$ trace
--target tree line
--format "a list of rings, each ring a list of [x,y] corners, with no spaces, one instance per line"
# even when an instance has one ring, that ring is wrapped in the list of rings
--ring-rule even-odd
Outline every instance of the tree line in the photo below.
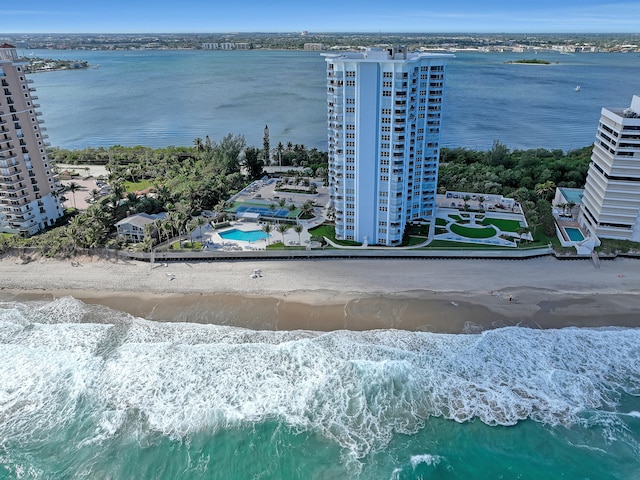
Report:
[[[108,246],[120,248],[124,241],[113,236],[115,223],[131,214],[169,212],[171,227],[166,221],[160,233],[162,238],[194,228],[193,220],[203,210],[223,211],[227,200],[253,180],[263,176],[265,164],[304,166],[311,173],[324,176],[327,170],[327,153],[299,145],[280,143],[271,150],[265,128],[264,149],[247,146],[244,136],[228,134],[217,143],[208,137],[195,139],[193,146],[152,149],[144,146],[125,147],[117,145],[106,149],[101,147],[76,150],[53,149],[50,156],[59,162],[74,164],[104,164],[108,171],[109,194],[100,195],[97,189],[88,193],[96,201],[83,212],[69,208],[59,227],[28,239],[0,237],[0,248],[16,244],[39,247],[47,255],[71,255],[76,249]],[[448,190],[488,194],[498,194],[514,198],[522,204],[530,226],[535,229],[539,226],[546,235],[553,236],[555,232],[551,201],[556,187],[584,187],[592,147],[569,151],[538,149],[512,151],[497,141],[490,150],[480,151],[463,148],[442,148],[439,169],[438,190],[440,194]],[[146,180],[151,186],[152,193],[133,193],[131,185]],[[75,196],[75,189],[71,188],[63,194]]]
[[[566,152],[559,150],[533,149],[512,151],[500,142],[495,142],[490,150],[480,151],[463,148],[442,148],[439,167],[438,188],[440,194],[448,190],[486,194],[497,194],[516,199],[521,203],[529,224],[532,228],[541,227],[544,234],[551,236],[555,235],[555,223],[552,213],[552,201],[556,187],[584,188],[592,150],[590,146]]]

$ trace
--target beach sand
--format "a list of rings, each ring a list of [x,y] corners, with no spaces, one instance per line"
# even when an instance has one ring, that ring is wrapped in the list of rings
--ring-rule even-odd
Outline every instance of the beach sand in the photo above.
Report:
[[[541,328],[617,326],[640,326],[640,261],[631,259],[603,260],[599,269],[590,260],[558,260],[548,257],[525,260],[455,260],[445,259],[413,260],[331,260],[177,263],[151,266],[144,262],[87,258],[72,261],[34,260],[25,264],[19,257],[6,256],[0,260],[0,300],[45,300],[70,295],[86,303],[103,305],[140,317],[161,321],[201,322],[257,329],[330,331],[340,329],[361,330],[390,328],[448,333],[475,332],[507,325],[520,325]],[[260,269],[263,276],[252,278],[253,269]]]

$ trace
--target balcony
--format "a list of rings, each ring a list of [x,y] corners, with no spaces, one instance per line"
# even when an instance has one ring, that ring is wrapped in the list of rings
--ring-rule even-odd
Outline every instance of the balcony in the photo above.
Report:
[[[15,157],[10,157],[6,158],[0,159],[0,168],[10,168],[15,166],[19,164],[18,163],[15,159]]]
[[[0,204],[4,205],[13,206],[22,206],[28,204],[29,202],[26,196],[18,199],[14,197],[3,196],[1,197],[0,198]]]
[[[14,145],[10,144],[4,147],[0,147],[0,154],[4,154],[6,152],[11,150],[15,148]]]

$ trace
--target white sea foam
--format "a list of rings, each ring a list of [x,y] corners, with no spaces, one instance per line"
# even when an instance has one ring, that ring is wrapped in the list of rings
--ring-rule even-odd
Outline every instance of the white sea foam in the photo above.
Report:
[[[433,466],[439,464],[443,458],[437,455],[424,454],[420,455],[411,456],[410,460],[411,464],[414,469],[421,464],[425,464],[429,466]]]
[[[396,433],[415,433],[431,415],[463,422],[476,418],[490,425],[511,425],[526,418],[550,424],[607,424],[604,416],[592,415],[586,421],[583,412],[606,410],[613,412],[622,393],[637,395],[640,382],[640,329],[591,329],[537,330],[509,327],[468,336],[392,331],[311,333],[258,331],[198,324],[166,324],[119,317],[116,325],[107,323],[111,312],[104,308],[102,323],[86,323],[87,311],[80,302],[64,299],[38,309],[35,315],[17,314],[14,310],[0,311],[0,436],[54,427],[55,423],[73,418],[81,398],[90,402],[94,409],[96,442],[119,434],[132,411],[144,419],[138,426],[178,439],[203,430],[212,431],[233,425],[275,420],[301,431],[311,430],[339,443],[349,458],[358,459],[387,445]],[[40,323],[44,311],[52,315]],[[65,304],[75,313],[63,312]],[[611,424],[616,431],[624,424]]]

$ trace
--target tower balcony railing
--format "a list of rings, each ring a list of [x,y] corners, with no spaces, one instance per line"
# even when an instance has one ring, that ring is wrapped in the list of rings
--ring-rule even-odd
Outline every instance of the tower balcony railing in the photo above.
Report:
[[[6,196],[1,196],[0,199],[0,204],[4,205],[15,206],[21,206],[27,204],[28,202],[27,196],[26,196],[19,198],[12,197]]]
[[[19,164],[18,163],[15,156],[11,156],[13,157],[4,158],[0,159],[0,168],[10,168],[15,166]]]
[[[19,176],[15,178],[9,177],[0,177],[0,186],[2,186],[7,190],[16,190],[16,188],[12,186],[20,183],[21,182],[25,179],[21,176]]]
[[[33,219],[37,216],[33,213],[22,214],[18,215],[9,213],[7,216],[9,219],[9,221],[19,222],[23,223]]]
[[[14,145],[10,144],[6,145],[4,147],[0,146],[0,154],[4,154],[6,152],[14,149],[15,147]]]

